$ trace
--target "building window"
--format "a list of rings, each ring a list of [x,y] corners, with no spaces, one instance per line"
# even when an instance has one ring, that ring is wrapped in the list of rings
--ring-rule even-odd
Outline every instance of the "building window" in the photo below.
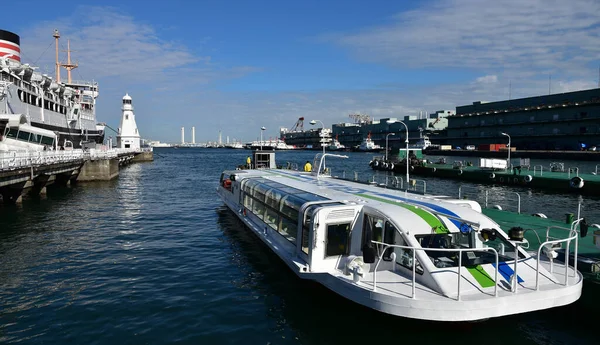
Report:
[[[469,122],[468,124],[468,121],[465,121],[465,126],[468,126]]]
[[[481,120],[481,122],[480,122],[482,126],[485,125],[485,120]]]
[[[587,133],[587,127],[580,127],[580,134],[584,134]]]
[[[483,131],[480,132],[480,137],[485,137],[485,132]]]
[[[554,128],[553,130],[553,134],[559,134],[559,129],[558,128]]]
[[[530,116],[530,120],[529,118],[530,122],[534,122],[535,121],[535,117],[534,116]]]
[[[499,120],[498,118],[498,123],[501,124],[503,124],[503,120],[501,117]]]
[[[530,134],[534,134],[534,128],[530,128],[532,127],[528,128],[529,135]]]
[[[125,120],[128,120],[128,114],[125,115]]]
[[[554,114],[553,117],[554,122],[555,121],[559,120],[559,114]]]
[[[587,112],[580,112],[580,117],[583,118],[587,118]]]

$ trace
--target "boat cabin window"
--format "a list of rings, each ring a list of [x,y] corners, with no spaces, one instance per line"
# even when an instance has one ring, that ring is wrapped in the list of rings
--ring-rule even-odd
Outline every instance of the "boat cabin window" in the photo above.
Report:
[[[29,139],[30,133],[28,132],[23,131],[19,131],[17,135],[17,139],[20,140],[25,141],[29,141]]]
[[[41,143],[41,144],[50,146],[54,146],[54,138],[45,136],[42,136]]]
[[[303,220],[302,229],[302,251],[308,255],[309,240],[309,236],[312,225],[312,216],[315,210],[321,206],[317,205],[314,205],[308,207],[305,211],[305,216]]]
[[[476,236],[480,236],[477,232],[473,231],[466,235],[459,233],[441,233],[415,236],[417,240],[423,248],[441,248],[454,249],[477,248],[477,242]],[[491,247],[497,250],[499,255],[499,262],[514,260],[515,247],[509,242],[501,236],[497,236],[494,240],[488,240],[483,242],[483,246],[478,247]],[[440,268],[449,267],[457,267],[459,252],[445,251],[425,251],[436,267]],[[495,256],[493,252],[473,251],[464,251],[462,254],[462,266],[468,266],[495,263]],[[523,254],[519,252],[519,258],[524,258]]]
[[[19,128],[10,128],[6,134],[7,139],[8,138],[12,138],[15,139],[17,137],[18,129]]]
[[[305,192],[282,184],[274,181],[262,178],[252,178],[244,180],[241,187],[243,204],[245,208],[259,218],[263,220],[266,224],[292,243],[296,243],[299,211],[303,204],[309,201],[318,200],[328,200],[315,194]]]
[[[393,224],[380,217],[366,214],[364,218],[361,248],[368,247],[374,247],[376,256],[383,254],[383,260],[387,261],[391,260],[391,253],[393,252],[393,248],[387,248],[384,253],[380,253],[384,248],[380,245],[376,245],[371,242],[372,241],[382,242],[388,244],[395,244],[395,239],[397,230]]]
[[[351,223],[344,223],[342,224],[331,224],[327,226],[326,243],[326,250],[325,255],[326,257],[333,256],[346,255],[348,254],[349,242],[350,237],[349,236],[351,227]]]

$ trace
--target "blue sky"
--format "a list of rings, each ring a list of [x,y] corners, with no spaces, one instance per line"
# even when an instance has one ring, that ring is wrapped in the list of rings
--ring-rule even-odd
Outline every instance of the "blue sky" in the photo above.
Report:
[[[97,119],[117,128],[120,117],[121,98],[127,92],[132,96],[139,129],[144,138],[178,143],[182,126],[186,127],[186,140],[190,140],[190,126],[196,126],[196,142],[217,140],[219,129],[225,138],[247,141],[258,139],[261,125],[267,127],[266,136],[277,137],[280,127],[292,127],[299,117],[321,120],[326,125],[351,121],[348,114],[358,112],[377,118],[396,117],[447,109],[477,101],[494,101],[508,98],[510,85],[511,98],[547,94],[551,75],[551,92],[564,92],[597,87],[600,62],[600,3],[595,0],[554,1],[550,0],[519,0],[347,1],[126,1],[80,2],[71,9],[46,1],[29,1],[27,15],[4,19],[2,28],[21,35],[22,59],[53,75],[53,28],[60,30],[64,48],[68,37],[71,41],[72,56],[81,66],[73,72],[76,79],[96,79],[100,84]]]

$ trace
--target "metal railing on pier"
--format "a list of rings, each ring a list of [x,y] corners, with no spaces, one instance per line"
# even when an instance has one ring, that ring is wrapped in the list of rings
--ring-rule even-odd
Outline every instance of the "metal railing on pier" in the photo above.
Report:
[[[70,163],[89,160],[112,159],[122,155],[133,154],[141,152],[147,152],[146,148],[142,149],[117,149],[107,150],[97,149],[81,150],[83,149],[65,150],[35,151],[18,151],[0,152],[0,171],[5,171],[61,163]]]

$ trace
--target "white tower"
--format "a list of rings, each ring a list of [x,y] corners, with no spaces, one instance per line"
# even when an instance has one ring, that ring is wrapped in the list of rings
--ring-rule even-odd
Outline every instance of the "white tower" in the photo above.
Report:
[[[184,127],[181,127],[181,144],[185,144],[185,132]]]
[[[122,111],[122,117],[120,123],[119,129],[119,133],[117,137],[117,147],[120,148],[134,149],[139,150],[140,148],[140,137],[136,123],[135,116],[133,112],[132,99],[127,93],[123,98]]]
[[[195,128],[193,125],[192,130],[192,144],[195,144]]]

